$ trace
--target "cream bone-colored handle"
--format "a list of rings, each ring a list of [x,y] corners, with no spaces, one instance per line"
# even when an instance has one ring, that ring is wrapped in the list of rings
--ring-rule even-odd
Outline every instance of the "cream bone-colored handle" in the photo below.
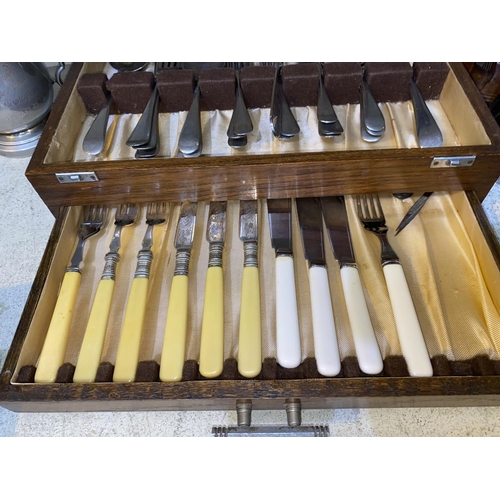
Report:
[[[135,379],[139,357],[139,352],[146,307],[149,282],[149,278],[145,277],[134,277],[130,290],[123,324],[118,349],[113,377],[113,382],[133,382]]]
[[[73,379],[73,382],[80,383],[89,383],[94,382],[101,358],[109,317],[115,284],[116,267],[120,259],[119,253],[113,252],[109,252],[105,257],[105,264],[102,277],[97,289],[81,347]]]
[[[204,304],[202,322],[199,369],[202,376],[209,378],[213,378],[219,376],[222,372],[223,368],[224,322],[223,287],[223,269],[219,266],[216,266],[207,268],[207,274],[205,288]]]
[[[160,366],[160,380],[164,382],[172,382],[181,381],[185,357],[188,314],[188,275],[177,275],[173,277],[167,313],[167,317]]]
[[[98,286],[87,326],[75,370],[73,381],[77,383],[89,383],[94,382],[101,358],[102,352],[112,300],[115,285],[115,281],[111,279],[101,279]]]
[[[327,271],[326,267],[320,266],[312,266],[309,270],[309,274],[313,328],[314,349],[318,372],[322,375],[332,377],[338,375],[341,369],[341,364],[339,350],[337,342],[335,325],[331,300]]]
[[[433,370],[423,335],[415,309],[406,278],[402,266],[397,263],[383,265],[383,270],[386,281],[399,339],[401,346],[403,355],[406,361],[410,375],[426,377],[433,375]]]
[[[160,380],[164,382],[174,382],[182,380],[182,376],[185,358],[188,316],[188,272],[190,257],[190,250],[178,250],[176,254],[176,266],[172,282],[167,312],[167,317],[160,366]]]
[[[240,319],[239,328],[238,357],[238,370],[241,375],[247,378],[252,378],[257,376],[262,369],[261,326],[260,298],[259,279],[259,272],[258,267],[254,267],[248,266],[243,268]]]
[[[301,364],[301,351],[298,316],[293,259],[291,256],[278,256],[275,261],[276,277],[276,324],[277,346],[277,359],[279,364],[285,368],[295,368]]]
[[[370,317],[361,284],[359,273],[356,267],[352,266],[345,266],[340,269],[340,273],[346,305],[358,363],[362,371],[367,374],[379,374],[383,369],[383,362]]]
[[[80,272],[74,271],[67,271],[64,276],[53,314],[39,359],[35,375],[35,382],[40,383],[50,383],[55,382],[59,368],[63,363],[68,340],[79,287],[81,282],[81,276]]]

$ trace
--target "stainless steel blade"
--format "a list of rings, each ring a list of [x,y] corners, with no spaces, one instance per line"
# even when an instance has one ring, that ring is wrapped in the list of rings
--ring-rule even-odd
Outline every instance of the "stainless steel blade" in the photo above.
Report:
[[[197,203],[191,202],[184,202],[181,207],[178,224],[176,229],[175,246],[176,250],[190,250],[192,246],[193,242],[195,228],[197,205]]]
[[[344,197],[325,197],[320,199],[321,205],[326,227],[335,257],[341,267],[355,264],[355,258],[352,246],[345,203]]]
[[[268,217],[270,229],[271,242],[276,254],[292,254],[292,228],[291,205],[291,199],[271,199],[267,201],[268,211]]]
[[[306,258],[309,262],[309,266],[317,265],[322,266],[326,265],[324,248],[323,233],[323,223],[320,203],[317,198],[298,198],[296,201],[303,245]]]

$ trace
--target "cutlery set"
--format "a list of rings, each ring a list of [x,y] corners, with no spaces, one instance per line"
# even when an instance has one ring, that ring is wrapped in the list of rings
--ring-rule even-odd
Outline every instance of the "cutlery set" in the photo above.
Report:
[[[184,157],[199,157],[203,152],[203,134],[201,124],[201,91],[198,82],[200,69],[227,67],[235,69],[235,104],[227,131],[227,141],[230,148],[239,149],[248,145],[248,136],[254,129],[245,101],[240,81],[240,69],[252,63],[154,63],[155,84],[150,99],[135,128],[126,142],[127,146],[136,149],[135,158],[150,158],[158,156],[160,144],[158,117],[159,97],[156,80],[158,70],[192,68],[195,74],[195,86],[191,105],[179,134],[178,147],[180,154]],[[256,63],[276,67],[269,113],[270,127],[274,137],[281,140],[289,140],[300,134],[300,127],[287,101],[283,86],[283,63]],[[360,136],[363,141],[371,143],[378,142],[384,135],[386,128],[385,120],[379,105],[374,99],[364,73],[360,87]],[[419,145],[424,148],[441,146],[443,142],[442,134],[433,116],[419,91],[414,79],[410,83],[410,90],[416,134]],[[323,64],[318,62],[318,92],[317,113],[318,133],[321,138],[330,138],[342,135],[344,131],[327,94],[324,83]],[[99,112],[84,139],[82,146],[84,151],[94,155],[103,151],[111,101],[109,97],[107,106]],[[141,71],[147,63],[112,63],[117,71]]]
[[[341,372],[341,362],[325,253],[328,240],[340,269],[341,283],[356,356],[362,372],[375,375],[383,371],[383,362],[366,302],[352,244],[344,197],[267,200],[267,209],[271,244],[275,254],[275,296],[276,354],[278,363],[284,368],[296,368],[303,362],[292,239],[292,203],[296,204],[301,239],[308,270],[314,351],[318,373],[333,378]],[[432,376],[432,366],[402,266],[388,241],[384,215],[377,195],[355,196],[358,217],[364,228],[377,236],[381,244],[381,262],[402,351],[411,376]],[[258,376],[262,368],[261,301],[259,275],[259,208],[256,199],[239,202],[239,238],[242,242],[243,264],[239,306],[238,348],[237,361],[239,374],[247,379]],[[181,382],[185,360],[189,310],[189,268],[195,232],[198,203],[184,202],[180,207],[175,236],[175,267],[172,278],[161,355],[159,377],[162,382]],[[208,252],[199,355],[199,372],[205,379],[221,376],[224,364],[224,264],[223,260],[227,221],[227,202],[210,202],[206,231]],[[150,285],[154,228],[169,221],[171,206],[167,203],[148,203],[145,218],[146,229],[137,258],[136,267],[126,303],[113,376],[113,382],[131,382],[135,380]],[[59,367],[63,364],[81,278],[84,242],[104,227],[107,215],[106,206],[85,207],[79,231],[77,248],[66,271],[38,363],[35,378],[36,383],[55,383]],[[93,383],[101,360],[113,297],[121,244],[121,233],[137,221],[140,208],[137,204],[122,204],[116,210],[113,235],[93,301],[73,378],[76,383]]]

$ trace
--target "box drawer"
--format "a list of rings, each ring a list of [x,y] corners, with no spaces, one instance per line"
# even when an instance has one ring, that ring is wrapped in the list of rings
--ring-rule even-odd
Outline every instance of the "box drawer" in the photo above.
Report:
[[[363,375],[357,363],[339,277],[339,268],[325,239],[329,283],[342,362],[342,371],[337,377],[321,377],[317,371],[314,356],[307,268],[294,211],[294,262],[301,334],[302,363],[295,369],[283,369],[276,363],[274,257],[270,241],[265,200],[259,200],[259,266],[263,369],[257,377],[248,380],[238,374],[238,324],[241,307],[242,244],[238,236],[238,201],[228,202],[228,232],[224,255],[224,300],[225,312],[224,371],[215,379],[204,379],[198,372],[200,334],[209,246],[205,239],[208,203],[199,201],[194,245],[189,270],[189,313],[186,354],[182,382],[159,382],[158,371],[175,261],[174,236],[180,204],[172,203],[169,222],[156,229],[152,275],[135,382],[122,383],[112,382],[112,372],[137,255],[144,230],[144,204],[137,224],[123,231],[122,257],[118,266],[115,289],[102,357],[100,381],[89,383],[72,383],[72,370],[77,360],[89,313],[112,233],[112,212],[103,231],[86,243],[82,280],[63,366],[56,383],[34,383],[31,378],[41,350],[65,269],[73,251],[81,207],[68,207],[61,209],[1,375],[0,398],[2,406],[17,411],[49,411],[234,409],[238,401],[251,401],[255,409],[279,409],[289,399],[300,399],[303,408],[497,405],[500,400],[499,313],[500,251],[475,194],[470,192],[435,193],[417,219],[398,238],[390,237],[405,270],[434,369],[434,377],[409,377],[399,344],[384,284],[380,280],[379,245],[375,237],[362,229],[353,211],[352,199],[347,198],[353,242],[371,317],[384,361],[384,372],[376,376]],[[389,227],[393,230],[410,205],[383,194],[382,199]]]

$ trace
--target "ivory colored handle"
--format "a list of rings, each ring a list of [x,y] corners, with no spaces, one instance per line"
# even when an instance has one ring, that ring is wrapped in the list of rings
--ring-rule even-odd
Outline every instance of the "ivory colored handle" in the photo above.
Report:
[[[245,377],[250,378],[257,376],[260,372],[262,368],[261,339],[261,323],[260,304],[259,273],[257,267],[243,267],[242,288],[239,335],[238,360],[238,370],[241,375]]]
[[[358,270],[354,267],[343,267],[340,271],[341,278],[347,310],[357,357],[359,365],[362,371],[367,374],[379,374],[383,369],[383,362],[371,321],[362,288]]]
[[[402,266],[399,264],[388,264],[383,267],[383,271],[385,276],[399,339],[401,344],[402,352],[407,364],[409,372],[411,376],[433,376],[433,370],[422,332]]]
[[[275,262],[276,274],[276,317],[277,339],[277,359],[279,364],[285,368],[294,368],[300,365],[301,359],[301,352],[299,328],[297,305],[295,282],[293,261],[293,257],[277,257]]]
[[[223,369],[224,318],[223,297],[223,271],[222,267],[209,267],[207,272],[202,323],[200,353],[200,363],[199,368],[201,375],[207,378],[214,378],[221,374]]]
[[[115,283],[114,279],[101,279],[99,283],[86,329],[76,366],[73,382],[80,383],[94,383],[101,357],[111,306]]]
[[[335,326],[328,280],[327,271],[325,267],[313,266],[309,270],[311,301],[313,328],[314,349],[318,372],[325,376],[334,376],[338,375],[341,369],[341,364],[336,335],[336,330]]]
[[[113,379],[114,382],[133,382],[135,379],[139,356],[139,352],[146,307],[149,279],[144,277],[133,278],[131,289],[129,294],[125,316],[119,343]]]
[[[81,280],[81,273],[72,271],[65,273],[59,294],[48,330],[40,356],[35,376],[35,382],[40,383],[48,383],[55,382],[58,370],[63,363],[66,349],[78,291]]]
[[[167,318],[160,367],[160,380],[164,382],[173,382],[182,380],[182,375],[185,357],[187,327],[188,313],[188,276],[184,275],[178,275],[173,277],[167,313]]]

